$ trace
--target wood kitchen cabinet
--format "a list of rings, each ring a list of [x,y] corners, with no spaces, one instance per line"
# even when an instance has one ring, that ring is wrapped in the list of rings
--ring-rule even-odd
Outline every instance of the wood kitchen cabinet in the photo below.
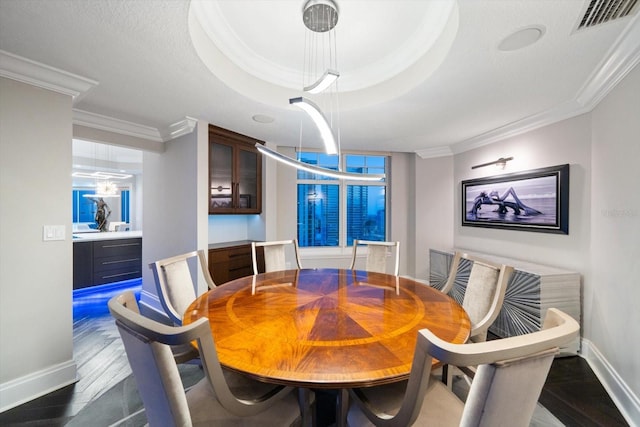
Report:
[[[262,209],[262,157],[255,147],[256,142],[261,144],[264,142],[224,129],[211,125],[209,125],[209,214],[260,214]]]
[[[213,244],[209,245],[209,258],[208,262],[209,270],[216,285],[220,285],[232,280],[242,277],[253,275],[253,270],[251,246],[251,241],[239,241]],[[262,248],[257,248],[258,268],[260,272],[264,272],[264,253]]]

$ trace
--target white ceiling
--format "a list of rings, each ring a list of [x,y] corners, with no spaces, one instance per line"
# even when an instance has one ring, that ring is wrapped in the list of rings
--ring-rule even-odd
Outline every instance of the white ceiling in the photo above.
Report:
[[[341,88],[340,130],[343,149],[417,152],[425,157],[462,151],[590,110],[625,73],[640,61],[640,22],[637,4],[631,16],[581,30],[575,30],[590,0],[458,0],[453,25],[434,49],[424,49],[433,13],[429,8],[446,0],[336,0],[341,10],[337,30],[337,54],[346,90]],[[199,35],[187,0],[0,0],[0,50],[99,82],[74,100],[75,115],[86,112],[141,125],[166,136],[171,126],[188,116],[280,145],[298,146],[301,113],[287,103],[289,97],[301,96],[295,88],[300,82],[277,84],[255,77],[273,75],[262,69],[261,61],[295,74],[297,64],[302,68],[304,28],[301,16],[303,0],[204,0],[212,15],[203,22],[226,44],[197,50],[191,39]],[[518,30],[535,25],[545,33],[537,43],[515,51],[498,50],[501,40]],[[257,114],[273,117],[274,122],[265,124],[251,120]],[[385,70],[385,80],[375,83],[375,76],[365,70]],[[243,66],[256,72],[247,74],[238,63],[243,58],[249,62]],[[451,45],[450,51],[439,59],[439,50]],[[240,46],[247,48],[244,56],[234,54]]]

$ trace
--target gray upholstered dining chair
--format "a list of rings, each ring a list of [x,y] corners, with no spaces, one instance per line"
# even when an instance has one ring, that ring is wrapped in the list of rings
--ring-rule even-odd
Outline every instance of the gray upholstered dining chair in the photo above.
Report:
[[[198,250],[160,260],[150,264],[155,280],[158,297],[165,313],[175,325],[182,326],[182,317],[190,303],[196,299],[196,291],[190,271],[188,263],[191,258],[196,258],[209,289],[216,287],[210,274],[204,250]],[[183,345],[175,345],[171,347],[175,360],[179,363],[197,363],[199,356],[197,349],[188,343]]]
[[[375,387],[350,390],[351,403],[348,414],[348,422],[351,427],[370,425],[389,427],[426,426],[528,426],[558,347],[574,339],[579,331],[579,324],[570,316],[559,310],[550,307],[547,312],[542,330],[524,335],[477,343],[452,344],[440,339],[426,329],[419,331],[410,377],[408,381]],[[478,365],[478,369],[465,403],[460,400],[456,395],[431,374],[432,358],[454,365]]]
[[[387,256],[389,251],[394,251],[394,266],[391,274],[398,276],[399,272],[399,242],[371,241],[354,239],[353,244],[353,248],[352,259],[350,269],[355,269],[357,257],[358,249],[367,246],[367,253],[365,266],[364,270],[372,272],[387,273]]]
[[[292,239],[292,240],[258,242],[252,242],[252,251],[253,269],[254,275],[258,275],[257,247],[262,247],[264,252],[265,272],[280,271],[295,268],[293,267],[287,268],[286,255],[287,247],[293,247],[296,269],[302,269],[301,264],[297,239]]]
[[[216,286],[210,274],[204,250],[198,250],[164,259],[151,263],[150,266],[153,271],[156,284],[157,293],[162,306],[166,314],[175,325],[182,325],[182,320],[183,314],[187,308],[197,298],[196,291],[188,263],[189,259],[196,258],[209,289],[215,288]]]
[[[514,270],[513,267],[484,260],[466,253],[456,252],[453,259],[447,281],[441,291],[450,295],[456,281],[466,281],[463,299],[461,303],[470,318],[472,328],[469,339],[474,342],[481,342],[486,340],[488,330],[499,314],[504,300],[507,284]],[[458,274],[458,269],[463,259],[472,264],[468,277]]]
[[[299,399],[293,388],[271,385],[253,380],[241,375],[221,368],[208,320],[204,317],[187,326],[169,326],[141,316],[133,293],[126,292],[111,299],[108,305],[123,341],[136,383],[145,408],[146,416],[150,426],[190,426],[195,425],[218,426],[279,426],[306,425],[310,420],[304,418],[313,414],[305,407],[315,404],[313,393],[301,394]],[[185,392],[176,363],[168,346],[188,344],[193,341],[198,342],[205,378]]]

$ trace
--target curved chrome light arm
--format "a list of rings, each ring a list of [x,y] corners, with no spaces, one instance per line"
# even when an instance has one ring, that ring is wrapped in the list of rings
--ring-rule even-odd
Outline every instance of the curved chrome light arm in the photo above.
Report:
[[[327,69],[324,73],[316,82],[311,85],[307,86],[303,88],[304,92],[315,94],[322,92],[326,89],[337,80],[339,76],[339,72],[331,69]]]
[[[337,146],[329,124],[317,105],[308,99],[301,97],[289,99],[290,104],[297,106],[307,113],[316,125],[320,133],[325,146],[325,150],[326,154],[337,154]]]
[[[365,174],[337,171],[328,169],[308,164],[291,158],[268,148],[259,143],[256,143],[255,147],[262,153],[280,162],[292,167],[312,173],[339,179],[347,179],[365,181],[380,181],[386,178],[384,174]]]

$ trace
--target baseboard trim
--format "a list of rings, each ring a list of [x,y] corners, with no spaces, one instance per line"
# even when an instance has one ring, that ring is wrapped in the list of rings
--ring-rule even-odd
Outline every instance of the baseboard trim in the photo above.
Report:
[[[67,361],[4,383],[0,384],[0,413],[49,393],[76,382],[77,380],[77,366],[74,360]]]
[[[627,422],[633,427],[638,427],[638,420],[640,420],[640,399],[633,392],[592,342],[583,338],[581,355],[587,362]]]

